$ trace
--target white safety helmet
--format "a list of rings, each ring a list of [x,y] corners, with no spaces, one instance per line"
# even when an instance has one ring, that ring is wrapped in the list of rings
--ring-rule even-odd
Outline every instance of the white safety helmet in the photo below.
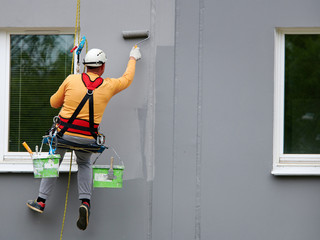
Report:
[[[107,60],[106,57],[105,53],[102,50],[98,49],[92,49],[88,51],[83,62],[84,65],[91,67],[99,67],[103,65],[106,61]]]

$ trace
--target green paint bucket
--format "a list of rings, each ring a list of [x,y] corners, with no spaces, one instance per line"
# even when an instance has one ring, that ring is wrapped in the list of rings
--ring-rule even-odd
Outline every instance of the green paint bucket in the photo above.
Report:
[[[39,154],[32,158],[34,159],[33,160],[34,178],[43,178],[58,177],[59,175],[59,165],[60,155],[58,154],[52,154],[50,155],[46,154],[40,155],[42,154]]]
[[[98,188],[122,188],[123,184],[123,175],[124,165],[114,165],[113,168],[113,177],[111,180],[108,176],[109,171],[111,166],[107,165],[93,165],[92,170],[93,168],[93,187]]]

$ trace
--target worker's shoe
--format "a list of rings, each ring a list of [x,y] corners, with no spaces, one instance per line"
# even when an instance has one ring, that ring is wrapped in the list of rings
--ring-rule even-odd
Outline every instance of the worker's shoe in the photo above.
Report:
[[[81,230],[85,230],[87,228],[89,221],[90,211],[90,207],[89,203],[85,202],[83,202],[80,207],[79,210],[79,218],[77,222],[77,227]]]
[[[36,200],[31,200],[27,201],[26,205],[31,209],[37,212],[42,213],[43,213],[45,207],[45,203],[41,202],[37,202]]]

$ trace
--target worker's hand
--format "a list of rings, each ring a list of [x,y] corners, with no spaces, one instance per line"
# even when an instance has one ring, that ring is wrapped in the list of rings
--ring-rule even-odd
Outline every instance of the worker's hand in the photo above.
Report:
[[[132,57],[136,59],[137,62],[140,58],[141,60],[141,55],[139,47],[135,47],[135,45],[130,52],[130,57]]]

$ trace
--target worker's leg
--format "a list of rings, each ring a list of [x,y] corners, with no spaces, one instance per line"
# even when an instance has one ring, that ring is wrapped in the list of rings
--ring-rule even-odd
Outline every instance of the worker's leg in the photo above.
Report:
[[[78,171],[77,175],[78,181],[78,187],[79,199],[86,199],[90,200],[91,199],[92,189],[92,168],[90,160],[92,153],[90,153],[82,151],[75,151],[76,157],[77,157]],[[95,140],[86,138],[72,136],[68,135],[64,135],[64,139],[68,141],[80,144],[85,144],[83,145],[95,143]]]
[[[57,177],[53,177],[49,178],[42,178],[41,181],[39,191],[39,197],[43,199],[47,199],[54,188],[57,180]],[[60,165],[63,159],[66,152],[66,149],[57,148],[55,154],[60,154],[61,158],[60,157],[59,165]]]
[[[92,193],[92,165],[90,161],[91,155],[93,154],[79,151],[76,151],[77,160],[78,168],[78,186],[79,198],[82,202],[81,206],[79,208],[79,217],[77,221],[77,227],[82,230],[85,230],[87,227],[89,222],[90,210],[90,201]]]
[[[90,201],[92,193],[92,165],[90,160],[92,153],[85,152],[81,151],[75,151],[76,157],[77,157],[78,171],[77,175],[78,181],[78,187],[79,199],[83,202],[79,208],[79,217],[77,221],[77,227],[82,230],[86,229],[89,221],[90,211]],[[64,138],[69,141],[76,143],[83,144],[90,144],[95,143],[95,139],[90,139],[71,136],[65,135]]]
[[[90,161],[90,160],[92,153],[89,153],[80,151],[76,151],[77,160],[78,168],[78,176],[77,174],[78,182],[78,187],[79,199],[91,199],[92,189],[92,165]]]

